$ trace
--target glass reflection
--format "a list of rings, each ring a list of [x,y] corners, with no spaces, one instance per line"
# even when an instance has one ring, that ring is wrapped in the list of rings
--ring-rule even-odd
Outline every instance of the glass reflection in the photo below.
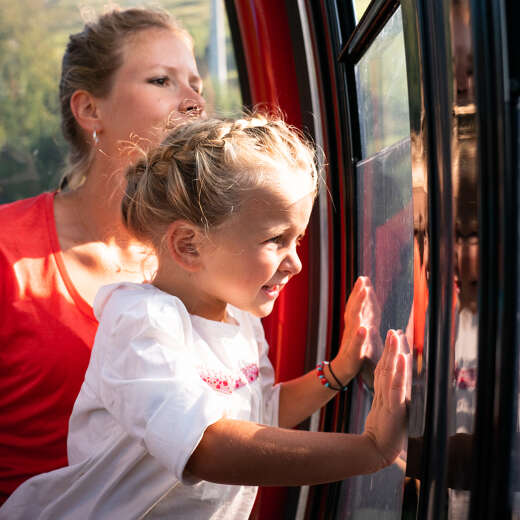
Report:
[[[469,516],[470,483],[468,477],[472,471],[470,450],[465,450],[468,456],[463,458],[452,449],[451,445],[468,444],[474,431],[476,400],[478,357],[478,285],[479,229],[477,191],[476,130],[475,96],[473,81],[473,54],[472,50],[469,0],[452,0],[450,14],[451,46],[453,69],[453,79],[452,154],[452,175],[454,219],[454,284],[453,333],[450,357],[450,389],[448,415],[448,433],[450,440],[450,448],[448,470],[448,518],[452,520],[466,520]]]
[[[363,159],[356,166],[358,212],[357,217],[358,257],[357,261],[359,274],[370,276],[381,307],[381,337],[385,336],[389,328],[405,330],[409,345],[413,345],[414,323],[412,308],[414,296],[414,223],[412,199],[412,168],[407,77],[401,9],[399,7],[355,68]],[[406,454],[403,450],[402,456],[391,466],[375,474],[348,479],[342,483],[337,518],[377,518],[384,514],[384,519],[401,519],[406,460]],[[359,433],[363,431],[365,420],[372,401],[373,366],[369,366],[356,380],[352,390],[349,420],[349,431]],[[424,248],[418,244],[417,248],[424,256]]]
[[[399,141],[410,136],[408,93],[402,17],[400,7],[390,19],[355,68],[358,106],[361,136],[361,158],[366,158]]]
[[[429,301],[430,255],[427,152],[428,148],[428,138],[425,126],[425,111],[423,89],[423,68],[420,58],[420,37],[417,22],[417,7],[413,1],[402,1],[409,91],[412,175],[413,221],[413,311],[412,380],[411,399],[409,405],[407,460],[407,475],[404,488],[402,520],[416,519],[421,489],[420,473],[423,461],[423,440],[425,429],[426,393],[428,386]]]
[[[414,325],[412,311],[414,254],[410,138],[401,141],[358,164],[357,168],[358,186],[357,200],[361,201],[358,217],[359,255],[358,259],[360,274],[367,275],[371,278],[382,310],[381,327],[380,331],[383,338],[389,328],[401,329],[406,332],[408,343],[413,344]],[[343,483],[339,509],[339,518],[369,518],[384,511],[386,518],[400,518],[403,493],[405,453],[397,463],[373,475],[352,478]],[[372,371],[367,371],[364,376],[358,378],[353,388],[349,431],[361,433],[372,399]]]

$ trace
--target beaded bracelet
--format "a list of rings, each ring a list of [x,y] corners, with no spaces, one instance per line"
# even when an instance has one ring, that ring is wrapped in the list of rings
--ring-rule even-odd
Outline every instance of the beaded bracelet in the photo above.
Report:
[[[338,391],[345,391],[347,388],[347,386],[342,385],[337,378],[330,369],[330,362],[324,361],[317,365],[316,369],[318,377],[322,385],[333,390]],[[338,384],[339,384],[339,387],[336,387],[330,384],[326,377],[324,373],[324,368],[325,364],[329,366],[329,370]]]

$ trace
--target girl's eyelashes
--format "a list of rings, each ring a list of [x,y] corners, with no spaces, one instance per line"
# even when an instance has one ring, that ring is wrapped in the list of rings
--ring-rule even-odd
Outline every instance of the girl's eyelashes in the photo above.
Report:
[[[270,238],[265,241],[266,243],[270,243],[281,244],[283,241],[283,237],[282,235],[278,235]]]
[[[286,241],[286,238],[282,235],[276,235],[266,240],[265,243],[274,243],[278,245],[284,245]],[[304,235],[299,235],[295,240],[296,246],[298,247],[303,239]]]

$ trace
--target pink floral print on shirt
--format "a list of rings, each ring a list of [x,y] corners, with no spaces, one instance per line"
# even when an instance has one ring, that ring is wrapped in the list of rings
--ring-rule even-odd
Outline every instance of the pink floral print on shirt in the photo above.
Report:
[[[199,373],[202,380],[206,382],[209,386],[215,390],[223,393],[230,394],[235,390],[249,383],[253,382],[258,378],[259,372],[258,364],[251,364],[242,368],[234,373],[214,370],[203,367],[199,369]]]

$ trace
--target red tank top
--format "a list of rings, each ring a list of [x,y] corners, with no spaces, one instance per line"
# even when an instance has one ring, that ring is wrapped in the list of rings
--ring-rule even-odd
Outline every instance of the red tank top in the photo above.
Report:
[[[67,465],[66,446],[69,416],[83,380],[95,334],[98,325],[90,305],[78,294],[66,273],[56,231],[53,208],[53,193],[45,193],[36,197],[0,206],[0,304],[1,308],[0,329],[0,505],[17,486],[31,476]]]

